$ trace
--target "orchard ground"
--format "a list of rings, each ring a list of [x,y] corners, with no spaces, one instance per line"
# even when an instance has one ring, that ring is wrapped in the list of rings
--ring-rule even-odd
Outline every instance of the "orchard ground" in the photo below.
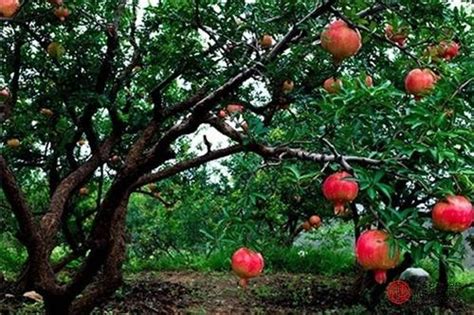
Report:
[[[280,248],[273,246],[263,251],[266,259],[266,269],[262,276],[251,280],[248,289],[244,290],[238,286],[238,278],[230,271],[230,256],[232,248],[215,249],[209,254],[194,252],[157,252],[154,256],[143,258],[130,251],[126,267],[126,277],[125,284],[112,299],[108,300],[95,310],[93,314],[152,314],[156,313],[227,314],[245,313],[270,314],[295,314],[324,312],[335,314],[368,314],[367,307],[354,297],[353,286],[358,276],[358,272],[353,255],[349,249],[354,240],[350,232],[352,227],[335,222],[318,230],[301,234],[291,248]],[[0,259],[0,269],[7,271],[4,275],[7,279],[0,284],[0,314],[35,314],[42,313],[42,303],[19,296],[9,296],[11,284],[20,265],[12,263],[24,259],[24,253],[16,251],[11,239],[4,238]],[[426,286],[416,291],[411,300],[402,306],[393,305],[382,294],[382,300],[374,312],[380,313],[395,314],[413,312],[420,314],[433,314],[445,312],[437,306],[438,301],[434,293],[437,281],[437,265],[427,260],[418,265],[429,272],[431,278]],[[474,312],[474,270],[469,267],[469,260],[465,260],[466,270],[455,269],[450,280],[450,310],[456,314],[468,314]],[[68,273],[67,269],[61,276],[67,279]],[[329,234],[335,239],[328,242]]]

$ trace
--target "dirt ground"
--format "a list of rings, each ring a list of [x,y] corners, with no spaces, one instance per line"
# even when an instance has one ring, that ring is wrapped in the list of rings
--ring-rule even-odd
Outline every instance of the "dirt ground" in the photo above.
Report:
[[[230,273],[207,273],[191,272],[166,272],[141,274],[128,277],[125,284],[114,297],[93,312],[98,315],[135,314],[369,314],[365,307],[354,302],[351,293],[351,287],[355,277],[328,277],[303,274],[267,274],[251,281],[246,291],[237,285],[237,278]],[[400,307],[390,304],[384,296],[375,314],[474,314],[474,309],[456,302],[453,311],[440,311],[435,305],[436,301],[430,292],[421,292],[412,297],[411,301]],[[41,303],[34,303],[22,297],[5,297],[5,293],[0,287],[0,314],[42,314]]]

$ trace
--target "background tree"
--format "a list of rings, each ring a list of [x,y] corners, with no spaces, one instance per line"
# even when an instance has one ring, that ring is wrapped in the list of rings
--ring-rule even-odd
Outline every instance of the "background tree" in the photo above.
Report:
[[[353,173],[362,188],[350,215],[358,233],[367,226],[385,228],[411,256],[405,263],[431,255],[437,256],[445,267],[444,258],[460,236],[437,232],[428,225],[429,210],[437,198],[453,193],[473,196],[472,70],[472,19],[464,11],[449,10],[444,0],[405,1],[258,1],[250,4],[243,1],[164,1],[139,11],[138,1],[65,1],[67,9],[54,1],[24,1],[15,16],[1,18],[1,83],[11,90],[2,101],[2,153],[0,160],[3,207],[16,216],[18,238],[29,252],[19,284],[22,289],[33,288],[44,296],[47,312],[55,314],[90,312],[97,303],[111,295],[122,283],[121,268],[125,258],[127,208],[131,195],[144,190],[156,194],[145,185],[161,182],[217,159],[234,155],[228,162],[233,177],[249,198],[235,201],[244,212],[254,209],[270,230],[280,223],[291,237],[296,231],[300,216],[317,203],[328,214],[332,211],[318,189],[323,177],[341,168]],[[356,56],[336,64],[318,43],[323,27],[336,17],[361,31],[364,45]],[[432,94],[418,101],[404,94],[404,77],[413,68],[429,68],[440,77]],[[229,144],[216,143],[212,137],[203,139],[204,152],[199,155],[191,149],[188,139],[203,125],[229,138]],[[461,55],[448,61],[426,47],[454,40],[461,45]],[[339,94],[329,95],[320,87],[330,76],[340,78],[344,85]],[[396,42],[390,34],[385,35],[386,22],[408,34],[406,47]],[[68,282],[61,281],[57,274],[73,259],[80,264]],[[244,105],[245,111],[223,118],[216,115],[230,103]],[[53,248],[65,244],[71,251],[61,262],[51,262]],[[295,89],[282,88],[285,79],[294,81]],[[366,74],[373,76],[374,87],[366,87]],[[271,34],[274,42],[259,42],[265,34]],[[283,212],[267,214],[268,206]],[[303,161],[297,167],[293,160]]]

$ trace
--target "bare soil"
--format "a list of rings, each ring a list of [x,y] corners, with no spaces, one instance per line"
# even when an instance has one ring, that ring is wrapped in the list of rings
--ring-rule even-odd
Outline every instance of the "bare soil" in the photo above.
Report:
[[[267,274],[251,281],[247,289],[239,288],[237,278],[230,273],[206,273],[189,271],[191,272],[167,272],[138,274],[128,278],[124,286],[106,303],[97,308],[93,313],[98,315],[135,314],[371,314],[474,314],[474,309],[459,302],[453,303],[451,311],[441,311],[435,306],[437,301],[429,291],[416,293],[411,301],[402,306],[396,306],[387,301],[384,297],[376,311],[371,312],[354,300],[352,293],[353,276],[328,277],[315,275],[277,273],[279,274]],[[5,291],[0,287],[0,314],[42,314],[41,303],[34,303],[22,297],[5,297]]]

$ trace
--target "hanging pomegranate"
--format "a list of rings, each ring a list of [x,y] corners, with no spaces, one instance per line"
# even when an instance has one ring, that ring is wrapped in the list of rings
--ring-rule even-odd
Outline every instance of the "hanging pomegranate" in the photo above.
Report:
[[[377,230],[369,230],[364,232],[363,232],[357,240],[355,250],[358,263],[365,269],[374,271],[375,281],[380,284],[385,283],[387,279],[386,272],[387,270],[395,267],[398,263],[400,255],[398,248],[394,251],[393,255],[390,255],[390,250],[388,242],[389,236],[385,231]]]
[[[346,203],[350,203],[357,197],[359,189],[359,185],[353,178],[350,174],[344,171],[340,171],[331,175],[324,180],[322,187],[322,191],[325,198],[333,203],[334,207],[334,211],[336,215],[342,215],[346,212],[345,207]]]
[[[360,33],[356,30],[348,26],[347,23],[342,20],[337,20],[328,25],[325,30],[321,34],[321,46],[327,51],[333,55],[334,61],[339,63],[344,59],[354,55],[358,52],[362,45],[361,41],[361,37]]]
[[[232,268],[234,272],[240,279],[239,283],[243,288],[247,287],[249,279],[259,276],[262,272],[264,267],[264,261],[263,256],[259,253],[247,248],[243,247],[234,252],[232,259]]]
[[[462,196],[448,196],[443,200],[436,203],[432,211],[432,216],[433,224],[438,230],[453,232],[462,232],[470,227],[474,219],[474,211],[471,202],[466,198]]]

